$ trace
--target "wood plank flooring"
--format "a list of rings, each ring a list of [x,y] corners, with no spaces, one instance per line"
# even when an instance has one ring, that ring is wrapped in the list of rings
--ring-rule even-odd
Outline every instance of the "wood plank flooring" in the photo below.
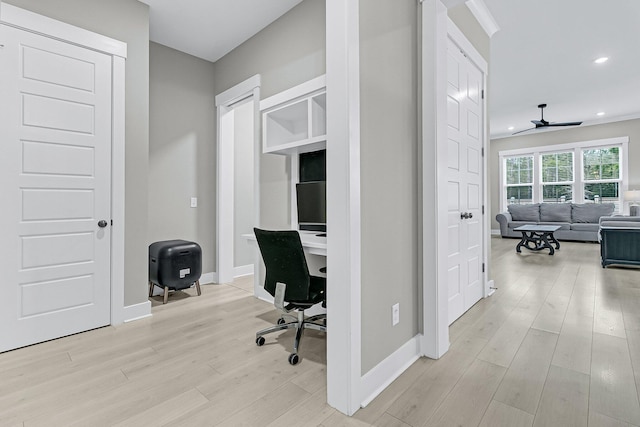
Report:
[[[152,299],[154,317],[114,327],[104,328],[0,354],[0,426],[370,426],[403,427],[444,426],[640,426],[640,268],[600,268],[598,244],[564,242],[555,256],[532,252],[514,253],[517,240],[492,238],[491,273],[498,291],[478,303],[450,327],[451,350],[439,360],[419,359],[370,404],[349,418],[326,405],[325,335],[307,330],[300,347],[301,362],[293,367],[286,361],[294,337],[291,331],[268,337],[264,347],[254,345],[254,332],[276,321],[277,315],[272,306],[252,297],[252,277],[241,278],[230,284],[204,286],[201,298],[192,290],[174,293],[165,306],[157,296]]]

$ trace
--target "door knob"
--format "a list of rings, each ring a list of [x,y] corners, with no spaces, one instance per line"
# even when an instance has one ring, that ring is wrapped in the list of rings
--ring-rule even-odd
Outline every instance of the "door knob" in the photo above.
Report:
[[[473,214],[472,213],[468,213],[468,217],[467,215],[468,219],[469,219],[473,218]]]
[[[98,226],[101,228],[105,228],[108,224],[106,220],[101,220],[98,222]]]
[[[460,214],[461,219],[467,219],[469,218],[469,214],[466,212],[464,212]]]

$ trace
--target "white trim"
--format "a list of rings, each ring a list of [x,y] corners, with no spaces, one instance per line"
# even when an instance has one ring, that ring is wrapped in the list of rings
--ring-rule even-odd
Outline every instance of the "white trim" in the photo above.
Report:
[[[223,106],[229,106],[234,104],[239,101],[252,95],[255,88],[259,88],[261,85],[261,76],[257,74],[238,84],[215,96],[215,101],[216,107]]]
[[[565,143],[561,144],[547,145],[499,151],[498,154],[501,157],[508,157],[517,156],[523,154],[532,154],[536,152],[540,153],[554,151],[566,151],[573,150],[577,148],[581,148],[597,146],[613,145],[627,143],[629,142],[629,136],[618,137],[595,140],[588,140],[580,142]]]
[[[261,77],[257,74],[219,94],[215,98],[216,107],[217,133],[216,145],[217,149],[216,214],[216,257],[217,281],[224,283],[232,282],[234,275],[233,257],[234,237],[234,197],[233,126],[234,115],[233,106],[243,99],[253,97],[254,109],[254,129],[259,125],[259,117],[256,113],[259,105]],[[254,201],[260,199],[255,193],[259,192],[259,185],[255,185],[259,178],[259,169],[254,172]],[[260,133],[254,131],[254,148],[260,145],[255,141]],[[255,151],[253,167],[256,163],[255,157],[260,155],[260,151]],[[259,205],[256,205],[254,211],[259,209]]]
[[[489,37],[491,38],[500,28],[489,10],[483,0],[467,0],[466,5],[471,12]]]
[[[124,307],[122,311],[123,318],[123,322],[125,323],[138,320],[152,316],[151,311],[151,301],[146,301],[144,302]]]
[[[491,235],[493,235],[500,236],[501,234],[500,229],[491,229]]]
[[[125,276],[124,260],[125,248],[125,93],[125,61],[127,53],[127,44],[105,36],[64,23],[8,4],[0,1],[0,23],[85,48],[96,50],[112,56],[112,143],[111,184],[111,218],[113,222],[111,229],[111,266],[110,270],[111,292],[110,322],[113,326],[122,323],[126,317],[124,302]]]
[[[111,189],[111,218],[113,222],[111,229],[111,323],[115,325],[125,321],[125,299],[124,295],[125,285],[125,166],[126,159],[125,146],[125,59],[114,55],[113,59],[112,112],[112,166]]]
[[[416,335],[364,375],[362,378],[362,383],[361,388],[362,392],[361,407],[365,407],[406,370],[421,356],[420,347],[420,335]]]
[[[360,79],[359,0],[326,0],[326,9],[326,45],[327,129],[327,288],[327,315],[331,320],[328,325],[327,342],[327,403],[347,415],[352,415],[359,409],[361,401],[361,246],[360,223],[361,218],[360,201]]]
[[[11,26],[22,29],[82,47],[91,49],[114,56],[127,58],[127,44],[123,42],[66,23],[2,2],[0,4],[0,19],[5,23]]]
[[[297,98],[305,97],[312,93],[325,88],[326,84],[326,75],[322,75],[290,88],[263,100],[260,103],[260,111],[265,110],[283,103],[289,103],[293,101]]]
[[[238,266],[234,267],[234,278],[236,278],[251,275],[254,273],[254,264],[246,264],[248,265]]]
[[[488,68],[488,63],[469,41],[464,34],[450,18],[447,18],[447,35],[482,72],[486,77]]]
[[[422,325],[421,354],[436,359],[442,356],[449,349],[448,306],[446,277],[447,265],[447,184],[446,180],[447,150],[447,92],[447,10],[440,0],[422,3],[422,92],[421,96],[422,112],[421,172],[422,176],[422,309],[423,314]]]
[[[202,284],[211,284],[216,283],[218,282],[217,273],[213,272],[207,272],[209,273],[204,273],[201,275],[200,282]]]

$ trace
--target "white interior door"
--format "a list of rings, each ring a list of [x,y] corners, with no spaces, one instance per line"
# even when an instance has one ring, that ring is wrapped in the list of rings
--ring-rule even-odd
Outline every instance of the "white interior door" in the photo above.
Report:
[[[0,352],[110,324],[110,209],[111,133],[111,56],[0,24],[0,99],[0,192],[2,199],[0,214],[0,288],[2,296],[0,300]],[[106,220],[105,228],[98,225],[100,220]]]
[[[483,86],[483,74],[465,55],[452,40],[448,39],[447,60],[448,150],[448,238],[449,245],[448,258],[448,273],[449,323],[451,324],[483,296],[482,274],[482,235],[483,231],[482,208],[482,172],[483,118],[481,93]]]

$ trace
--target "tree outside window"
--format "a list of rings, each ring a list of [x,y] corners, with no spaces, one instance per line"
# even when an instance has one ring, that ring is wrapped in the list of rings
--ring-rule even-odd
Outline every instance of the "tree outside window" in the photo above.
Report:
[[[506,195],[508,204],[529,204],[533,203],[533,156],[523,156],[519,157],[506,158]]]

